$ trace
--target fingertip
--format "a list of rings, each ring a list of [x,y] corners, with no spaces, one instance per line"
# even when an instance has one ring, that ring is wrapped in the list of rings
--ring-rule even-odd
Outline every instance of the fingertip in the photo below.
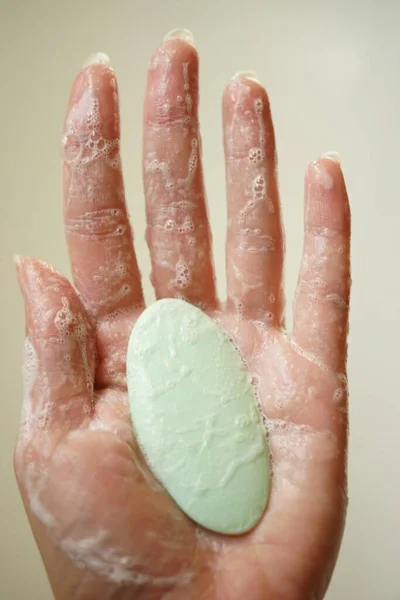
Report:
[[[198,62],[198,54],[193,37],[190,37],[188,30],[174,30],[166,35],[161,43],[155,49],[151,58],[149,71],[164,71],[171,68],[171,65],[182,62]],[[184,32],[187,31],[187,36],[183,33],[179,36],[179,32]]]
[[[13,255],[16,268],[17,279],[24,302],[26,330],[30,329],[34,324],[34,328],[39,328],[45,318],[47,302],[46,294],[50,287],[48,284],[49,276],[54,276],[55,272],[52,267],[40,259],[28,256]],[[40,315],[40,318],[34,318],[35,314]]]
[[[22,258],[20,255],[16,254],[13,255],[13,260],[15,267],[18,280],[20,281],[21,266],[22,262]]]
[[[334,177],[337,177],[342,174],[341,160],[338,152],[334,151],[323,154],[311,162],[308,167],[306,174],[311,180],[317,183],[319,182],[327,184],[326,179],[324,182],[324,172]]]
[[[238,71],[225,86],[223,94],[225,99],[233,103],[243,102],[247,105],[246,98],[249,98],[249,103],[257,97],[261,96],[265,103],[269,104],[269,100],[267,92],[265,88],[255,73],[251,71]]]
[[[15,265],[15,269],[17,280],[19,287],[21,293],[25,302],[25,285],[24,278],[23,259],[20,255],[14,254],[13,256],[13,260]]]
[[[110,80],[110,78],[115,78],[115,74],[109,56],[102,52],[96,52],[89,55],[82,63],[73,80],[71,87],[67,110],[68,114],[73,105],[77,104],[82,96],[88,88],[96,88],[97,92],[104,88],[104,83]]]
[[[87,120],[91,118],[94,125],[99,125],[95,121],[100,119],[102,123],[110,121],[112,124],[111,135],[115,135],[113,115],[118,114],[118,86],[116,76],[108,56],[104,53],[99,52],[91,55],[85,60],[81,68],[76,75],[71,87],[66,113],[64,128],[66,132],[72,128],[82,128],[83,124],[87,125]]]
[[[104,162],[112,169],[121,171],[119,147],[120,128],[118,86],[116,76],[106,59],[106,55],[97,53],[77,75],[72,85],[69,99],[66,110],[60,151],[64,167],[64,189],[69,192],[72,188],[71,183],[76,177],[76,172],[85,175],[89,171],[95,171],[95,163]],[[65,207],[69,216],[81,210],[80,203],[75,201],[65,195]]]
[[[254,74],[247,72],[238,72],[226,86],[223,93],[222,107],[225,155],[227,160],[236,159],[248,159],[250,166],[260,166],[265,160],[270,166],[276,165],[275,146],[275,139],[269,98],[266,90],[262,84],[256,79]]]
[[[225,88],[230,95],[232,99],[245,98],[246,96],[253,97],[259,95],[261,95],[267,99],[267,93],[265,88],[259,79],[256,73],[249,71],[240,71],[235,74],[227,84]]]
[[[199,64],[197,51],[193,44],[183,37],[167,37],[155,50],[151,58],[147,76],[146,90],[144,106],[144,120],[146,125],[156,126],[171,125],[189,125],[192,118],[197,118],[198,100],[198,76]]]
[[[331,152],[323,155],[311,163],[307,168],[305,182],[306,226],[315,227],[328,227],[333,229],[344,230],[349,226],[349,208],[348,199],[345,182],[338,153],[332,153]]]
[[[18,279],[21,286],[22,291],[24,292],[28,282],[25,280],[28,275],[28,270],[32,273],[36,272],[39,264],[43,263],[39,259],[27,256],[21,256],[17,254],[14,254],[13,258],[16,269]]]
[[[239,119],[242,124],[257,125],[263,120],[270,119],[270,104],[268,95],[265,88],[254,73],[250,72],[240,72],[235,74],[231,80],[226,85],[223,92],[222,102],[224,122],[228,124],[232,121]]]

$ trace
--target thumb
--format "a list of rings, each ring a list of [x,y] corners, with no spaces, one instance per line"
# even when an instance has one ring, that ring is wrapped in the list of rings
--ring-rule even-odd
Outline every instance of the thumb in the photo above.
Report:
[[[25,304],[26,334],[23,371],[24,379],[24,399],[22,419],[16,454],[41,433],[49,440],[74,428],[78,427],[91,411],[95,361],[95,343],[92,329],[81,302],[71,284],[50,266],[36,258],[15,258],[17,274]]]

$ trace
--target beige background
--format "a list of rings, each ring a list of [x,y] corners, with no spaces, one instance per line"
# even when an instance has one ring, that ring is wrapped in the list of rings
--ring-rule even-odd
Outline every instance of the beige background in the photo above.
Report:
[[[327,599],[395,600],[400,598],[399,560],[400,550],[400,433],[399,371],[400,297],[400,232],[399,158],[400,56],[400,3],[396,0],[267,1],[263,0],[96,0],[0,0],[0,56],[1,72],[0,119],[1,182],[0,217],[1,313],[0,357],[2,393],[0,413],[0,599],[5,600],[46,600],[51,597],[41,563],[23,512],[12,473],[12,450],[19,417],[21,393],[20,361],[23,332],[23,308],[13,272],[12,253],[33,254],[52,262],[62,272],[69,273],[61,220],[60,132],[70,84],[85,55],[98,50],[110,53],[119,79],[122,106],[123,152],[127,193],[136,231],[137,251],[144,273],[148,298],[152,295],[147,281],[149,261],[144,241],[144,212],[141,179],[141,112],[146,66],[152,50],[168,29],[181,26],[193,29],[201,57],[202,96],[201,108],[206,176],[220,290],[224,293],[223,279],[225,207],[220,105],[222,86],[237,70],[255,69],[268,88],[273,106],[280,161],[280,178],[287,242],[286,275],[289,313],[299,263],[302,238],[302,197],[303,175],[307,162],[326,150],[340,151],[352,202],[353,220],[353,287],[349,370],[351,395],[350,500],[348,524],[340,557]]]

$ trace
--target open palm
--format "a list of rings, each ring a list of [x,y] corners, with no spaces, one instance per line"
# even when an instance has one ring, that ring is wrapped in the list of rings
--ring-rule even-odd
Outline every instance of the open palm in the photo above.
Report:
[[[225,89],[223,110],[228,198],[227,271],[228,302],[223,308],[216,298],[201,163],[201,146],[197,116],[198,94],[198,56],[189,38],[176,33],[156,50],[150,65],[145,103],[143,166],[148,224],[147,236],[152,262],[152,281],[158,298],[179,297],[200,307],[219,323],[238,347],[253,378],[271,449],[273,476],[269,505],[259,525],[247,535],[232,537],[209,533],[185,516],[149,470],[133,436],[126,391],[125,358],[130,331],[144,307],[141,284],[125,203],[119,148],[119,116],[116,78],[105,56],[99,55],[77,75],[69,102],[64,135],[64,208],[66,233],[75,287],[48,265],[34,258],[17,259],[17,270],[26,305],[25,392],[23,416],[15,457],[15,468],[27,512],[57,598],[96,599],[300,600],[322,598],[329,582],[341,540],[346,508],[347,391],[345,370],[349,285],[349,241],[350,221],[347,197],[339,162],[328,156],[310,165],[306,178],[304,252],[295,303],[293,335],[284,332],[282,282],[283,247],[277,186],[274,137],[267,93],[251,75],[237,75]]]

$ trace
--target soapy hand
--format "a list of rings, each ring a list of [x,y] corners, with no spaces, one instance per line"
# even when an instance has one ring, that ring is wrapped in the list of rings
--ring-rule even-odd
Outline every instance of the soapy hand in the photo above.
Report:
[[[346,481],[347,410],[346,360],[349,290],[350,214],[343,176],[337,155],[327,155],[313,162],[306,172],[304,249],[295,300],[293,333],[287,333],[284,328],[282,281],[283,241],[277,185],[274,135],[267,92],[252,74],[237,74],[224,90],[223,108],[228,214],[227,249],[227,305],[221,305],[216,296],[202,169],[198,113],[198,58],[189,32],[173,32],[152,55],[145,98],[143,164],[147,219],[147,237],[152,263],[152,281],[157,298],[178,297],[198,306],[219,323],[238,347],[253,379],[269,438],[273,476],[269,503],[261,521],[249,534],[233,537],[210,533],[187,518],[151,473],[134,438],[127,399],[125,359],[129,335],[144,306],[141,281],[126,207],[120,157],[120,135],[117,82],[107,56],[95,54],[74,81],[68,106],[63,139],[65,228],[74,286],[48,265],[34,258],[17,258],[17,271],[26,306],[23,415],[15,455],[15,470],[26,510],[57,599],[180,600],[301,600],[322,598],[328,586],[341,542],[347,504]]]

